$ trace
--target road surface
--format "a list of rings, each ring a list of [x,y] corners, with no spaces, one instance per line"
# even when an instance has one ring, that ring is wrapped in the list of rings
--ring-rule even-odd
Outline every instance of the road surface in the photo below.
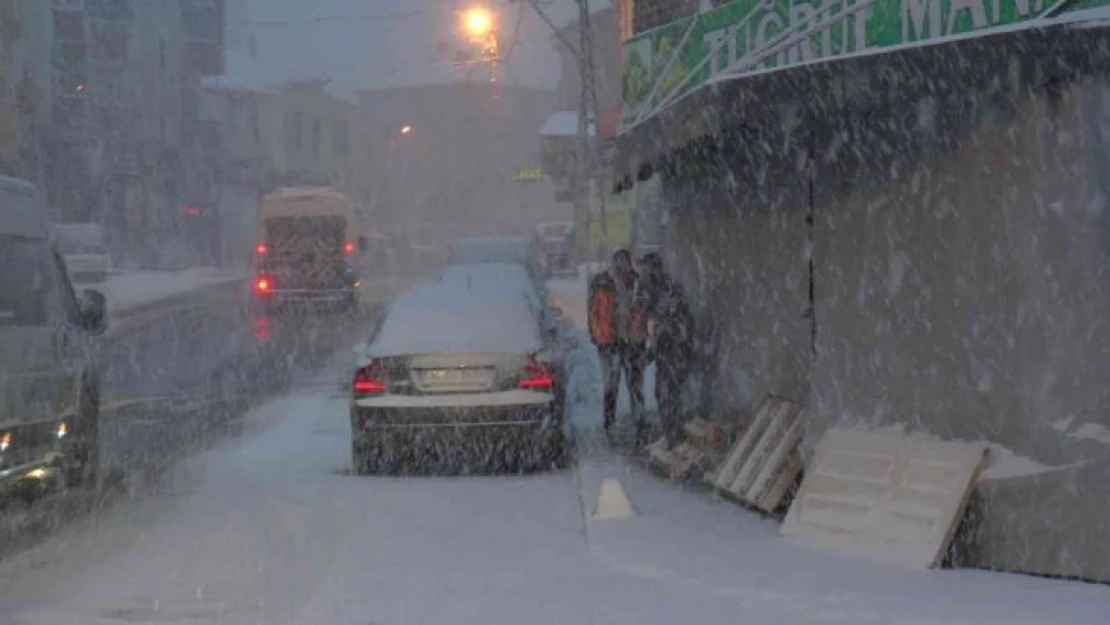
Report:
[[[69,525],[44,542],[0,561],[0,623],[14,625],[237,624],[466,624],[471,625],[708,623],[898,625],[1103,623],[1110,610],[1110,588],[971,571],[907,572],[806,551],[778,540],[774,524],[698,492],[685,492],[644,474],[601,452],[590,452],[575,471],[524,477],[456,478],[362,478],[348,474],[349,431],[343,386],[351,355],[344,347],[324,372],[250,412],[235,435],[189,457],[118,504]],[[594,521],[589,516],[603,478],[619,478],[639,515],[629,519]]]

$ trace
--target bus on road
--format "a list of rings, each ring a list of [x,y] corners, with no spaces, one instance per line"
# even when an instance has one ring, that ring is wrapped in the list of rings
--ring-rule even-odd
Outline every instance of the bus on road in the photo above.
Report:
[[[304,305],[358,310],[361,283],[358,272],[359,258],[366,249],[368,241],[357,234],[357,221],[353,203],[348,197],[329,188],[311,187],[282,188],[263,198],[260,210],[259,231],[255,252],[256,268],[254,293],[266,311]]]

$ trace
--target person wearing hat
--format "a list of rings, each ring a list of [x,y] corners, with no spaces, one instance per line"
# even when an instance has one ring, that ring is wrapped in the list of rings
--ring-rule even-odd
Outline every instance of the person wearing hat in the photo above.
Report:
[[[668,450],[679,444],[682,436],[681,391],[692,370],[694,355],[694,327],[688,299],[683,287],[665,271],[663,260],[659,254],[652,252],[641,257],[641,276],[637,298],[638,304],[645,312],[648,330],[649,358],[655,362],[655,393]]]

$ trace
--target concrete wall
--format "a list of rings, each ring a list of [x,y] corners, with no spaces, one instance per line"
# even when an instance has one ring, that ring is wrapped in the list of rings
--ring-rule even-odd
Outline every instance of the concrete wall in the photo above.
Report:
[[[835,108],[831,91],[818,84],[809,94],[787,81],[784,100],[768,118],[744,117],[745,129],[724,136],[715,152],[684,159],[695,164],[666,171],[668,200],[676,215],[667,248],[677,272],[697,298],[707,368],[703,409],[718,418],[743,418],[769,393],[804,398],[807,404],[806,447],[810,450],[828,428],[839,424],[902,425],[944,437],[991,441],[1047,465],[1087,462],[1083,470],[988,484],[981,489],[964,561],[977,566],[1110,580],[1105,479],[1110,447],[1093,442],[1076,445],[1076,431],[1110,433],[1110,212],[1110,92],[1099,72],[1042,64],[996,44],[997,53],[935,51],[932,70],[904,66],[892,76],[929,77],[929,85],[910,88],[863,82],[858,103]],[[811,346],[808,319],[808,266],[803,253],[807,211],[813,210],[816,340]],[[977,72],[964,75],[945,53],[976,60]],[[812,202],[804,163],[810,153],[815,159]],[[798,123],[798,101],[815,102]]]
[[[815,429],[855,419],[875,425],[906,423],[946,437],[989,438],[1028,455],[1057,458],[1049,434],[1051,424],[1068,417],[1109,422],[1110,325],[1107,262],[1101,253],[1104,231],[1088,199],[1085,130],[1080,85],[1073,85],[1057,95],[1041,92],[1023,96],[1005,111],[986,113],[952,150],[913,164],[887,183],[836,194],[818,211],[816,252],[819,366],[814,371],[812,406]]]
[[[808,391],[808,372],[811,361],[810,322],[806,316],[808,305],[808,265],[805,258],[807,192],[790,149],[780,152],[781,143],[770,139],[775,130],[734,136],[712,155],[702,171],[665,171],[665,204],[671,206],[665,247],[678,274],[690,291],[697,313],[704,368],[701,375],[704,408],[717,418],[736,418],[751,414],[768,393],[803,401]]]

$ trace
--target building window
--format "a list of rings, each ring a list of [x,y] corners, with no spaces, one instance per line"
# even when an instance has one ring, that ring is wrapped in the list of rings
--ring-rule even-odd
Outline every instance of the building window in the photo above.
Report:
[[[303,113],[299,111],[286,114],[286,143],[291,151],[299,151],[303,144]]]
[[[341,121],[333,122],[333,148],[335,156],[346,156],[349,152],[349,141],[348,130],[346,122]]]
[[[320,154],[322,139],[322,122],[318,119],[314,119],[312,125],[312,152],[317,155]]]

